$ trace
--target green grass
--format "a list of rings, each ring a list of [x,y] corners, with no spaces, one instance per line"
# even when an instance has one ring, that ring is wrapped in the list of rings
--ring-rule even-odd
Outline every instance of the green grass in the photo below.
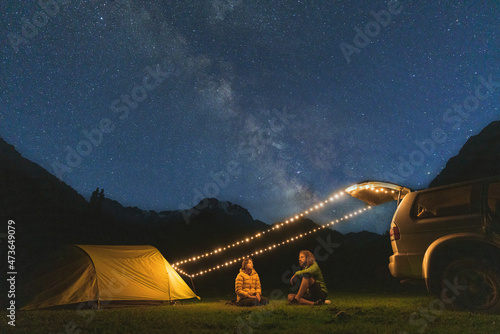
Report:
[[[122,308],[78,311],[72,310],[52,310],[18,311],[16,315],[16,327],[7,326],[6,312],[0,313],[3,319],[0,328],[3,333],[186,333],[377,333],[500,333],[500,315],[492,315],[476,314],[464,311],[441,310],[440,305],[436,299],[429,295],[422,294],[406,295],[388,295],[362,292],[337,294],[331,305],[323,306],[288,306],[284,299],[271,301],[270,306],[255,308],[244,308],[226,305],[224,301],[209,299],[186,301],[181,305],[169,306]],[[348,317],[342,318],[336,316],[339,311],[345,311]]]

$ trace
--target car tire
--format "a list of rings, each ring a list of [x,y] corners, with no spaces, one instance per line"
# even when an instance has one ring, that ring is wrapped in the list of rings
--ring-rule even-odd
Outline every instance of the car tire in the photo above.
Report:
[[[455,261],[448,265],[443,274],[441,282],[441,299],[446,302],[458,308],[487,313],[497,313],[500,309],[500,273],[498,267],[488,262],[473,258],[462,258]]]

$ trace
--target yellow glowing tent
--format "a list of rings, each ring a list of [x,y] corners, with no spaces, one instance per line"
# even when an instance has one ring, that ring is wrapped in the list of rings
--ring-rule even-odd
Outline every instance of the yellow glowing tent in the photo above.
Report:
[[[189,287],[155,247],[149,246],[116,246],[94,245],[75,245],[65,251],[63,256],[59,255],[57,263],[50,268],[46,268],[48,273],[37,278],[30,286],[38,294],[23,309],[32,309],[79,303],[79,307],[95,307],[117,302],[130,303],[153,303],[198,297]]]

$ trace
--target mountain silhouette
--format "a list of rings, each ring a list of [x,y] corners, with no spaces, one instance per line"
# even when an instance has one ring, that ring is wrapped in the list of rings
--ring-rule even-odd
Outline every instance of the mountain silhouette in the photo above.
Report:
[[[428,186],[434,187],[464,181],[493,176],[500,174],[500,121],[494,121],[487,126],[478,134],[469,138],[456,156],[449,159],[445,167]]]
[[[34,250],[49,247],[54,240],[52,236],[56,233],[62,237],[66,235],[84,232],[82,229],[85,225],[88,202],[72,188],[36,164],[21,156],[13,147],[0,138],[0,211],[2,215],[2,221],[8,219],[16,221],[16,231],[19,255],[24,255],[25,251]]]

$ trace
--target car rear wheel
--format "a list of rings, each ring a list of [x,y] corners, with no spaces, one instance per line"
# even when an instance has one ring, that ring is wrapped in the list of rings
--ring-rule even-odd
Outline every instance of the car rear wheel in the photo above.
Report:
[[[467,258],[454,261],[445,269],[441,283],[442,288],[441,297],[443,301],[448,302],[457,307],[482,312],[492,313],[500,310],[500,278],[499,269],[489,263],[473,258]]]

